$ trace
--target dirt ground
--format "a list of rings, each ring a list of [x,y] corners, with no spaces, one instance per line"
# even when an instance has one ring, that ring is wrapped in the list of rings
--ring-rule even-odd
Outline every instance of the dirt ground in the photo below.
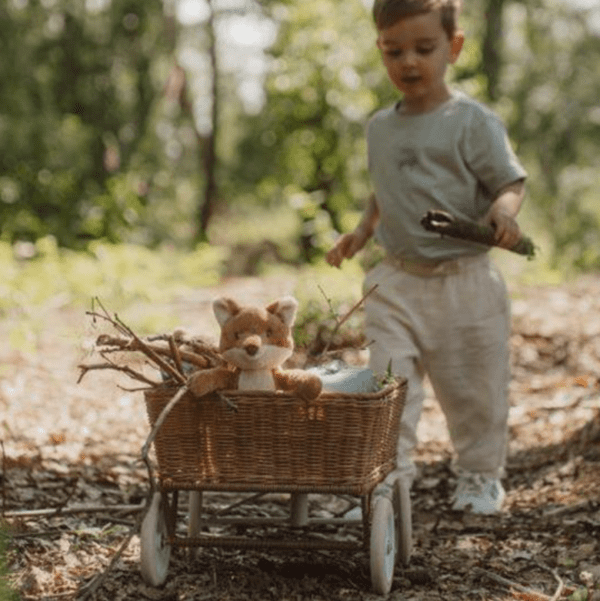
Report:
[[[586,277],[561,287],[530,287],[513,290],[512,379],[510,425],[511,441],[506,481],[507,497],[504,511],[496,517],[480,517],[451,511],[449,501],[456,480],[450,469],[451,452],[444,420],[433,397],[426,400],[417,455],[421,473],[412,491],[414,552],[409,567],[397,570],[389,600],[420,601],[600,599],[600,277]],[[29,351],[15,349],[9,342],[17,314],[0,322],[0,418],[2,445],[1,510],[11,535],[8,558],[11,582],[23,600],[82,598],[87,586],[104,572],[132,526],[149,489],[146,470],[139,458],[148,430],[142,395],[122,388],[135,386],[112,373],[91,373],[78,385],[77,364],[86,360],[96,334],[82,310],[56,303],[44,310],[43,322]],[[173,552],[167,583],[157,590],[144,584],[139,573],[139,538],[135,536],[92,598],[102,601],[138,600],[223,600],[364,601],[379,598],[371,592],[368,552],[236,550],[207,549],[192,558],[184,551]],[[163,308],[205,333],[216,334],[209,303],[218,292],[261,303],[293,290],[293,282],[280,278],[264,280],[239,278]],[[311,511],[335,513],[341,501],[327,497],[311,498]],[[275,496],[265,509],[282,512],[285,500]],[[14,512],[62,509],[56,516]],[[88,513],[70,513],[70,509],[87,507]],[[208,502],[223,504],[222,494]]]

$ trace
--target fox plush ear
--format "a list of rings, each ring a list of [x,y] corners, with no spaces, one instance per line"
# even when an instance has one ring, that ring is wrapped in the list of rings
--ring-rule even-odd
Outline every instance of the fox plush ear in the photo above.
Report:
[[[295,298],[287,296],[271,304],[266,308],[268,312],[273,314],[280,318],[283,323],[289,328],[294,322],[298,306],[298,303]]]
[[[239,313],[240,309],[239,305],[235,301],[229,298],[223,297],[216,299],[213,303],[213,310],[218,323],[222,327],[230,318]]]

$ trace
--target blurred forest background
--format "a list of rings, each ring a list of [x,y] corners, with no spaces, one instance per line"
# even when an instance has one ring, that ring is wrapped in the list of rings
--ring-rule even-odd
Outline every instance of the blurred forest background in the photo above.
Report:
[[[296,264],[317,263],[337,233],[353,227],[369,192],[364,130],[369,114],[397,98],[380,63],[370,14],[371,0],[146,0],[5,0],[0,7],[0,263],[18,260],[76,251],[102,259],[111,254],[113,244],[125,245],[131,258],[150,249],[177,249],[185,253],[200,252],[208,268],[228,259],[217,249],[236,249],[229,270],[257,272],[265,259]],[[600,268],[600,207],[597,201],[600,178],[600,6],[596,0],[468,0],[462,18],[468,41],[452,75],[455,85],[493,107],[505,121],[516,149],[530,174],[528,200],[521,222],[543,247],[546,263],[554,270],[594,270]],[[89,265],[82,263],[80,271],[89,275]]]

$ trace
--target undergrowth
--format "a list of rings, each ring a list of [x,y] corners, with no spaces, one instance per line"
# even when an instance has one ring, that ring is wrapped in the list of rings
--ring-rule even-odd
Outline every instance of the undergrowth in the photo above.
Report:
[[[311,347],[311,352],[320,352],[328,342],[332,348],[355,345],[361,339],[362,323],[362,312],[356,311],[336,333],[336,327],[340,319],[344,318],[362,298],[362,284],[364,273],[357,260],[344,263],[343,269],[336,270],[323,263],[299,271],[294,293],[299,302],[299,310],[294,329],[295,345],[300,348]]]
[[[9,573],[7,563],[7,549],[9,540],[7,532],[2,527],[0,523],[0,601],[18,601],[20,597],[16,591],[11,587],[8,578]]]
[[[195,290],[216,285],[220,280],[225,252],[223,248],[200,244],[194,251],[186,252],[166,247],[152,250],[145,247],[127,244],[113,245],[98,242],[90,246],[89,251],[74,251],[57,247],[53,237],[39,239],[35,244],[12,246],[0,241],[0,273],[4,274],[0,282],[0,319],[6,319],[11,325],[9,334],[12,346],[26,350],[34,347],[37,333],[44,328],[50,312],[65,307],[81,307],[82,313],[91,307],[92,299],[98,298],[112,311],[122,311],[136,304],[144,308],[136,314],[137,326],[145,330],[166,325],[165,316],[152,311],[154,306],[158,307],[178,297],[189,296]]]
[[[185,290],[213,285],[219,280],[223,249],[200,245],[195,251],[189,252],[178,251],[168,248],[153,250],[140,246],[128,244],[114,245],[99,243],[92,244],[88,252],[58,248],[53,238],[48,236],[27,247],[13,247],[0,241],[0,271],[4,274],[0,284],[0,315],[19,307],[44,304],[51,302],[58,304],[86,304],[91,297],[100,297],[118,307],[139,299],[161,302]]]

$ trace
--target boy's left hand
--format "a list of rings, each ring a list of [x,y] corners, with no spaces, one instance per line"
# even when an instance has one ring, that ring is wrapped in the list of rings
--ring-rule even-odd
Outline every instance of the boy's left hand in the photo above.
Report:
[[[509,214],[503,210],[500,206],[493,204],[484,219],[484,224],[488,225],[494,228],[495,232],[495,239],[498,246],[508,249],[512,248],[520,241],[522,234],[520,228],[516,220]]]
[[[494,227],[495,233],[495,241],[498,246],[508,249],[512,249],[518,243],[522,236],[519,226],[515,219],[520,209],[525,193],[524,180],[518,180],[502,188],[496,198],[492,203],[488,211],[483,220],[483,224]]]

